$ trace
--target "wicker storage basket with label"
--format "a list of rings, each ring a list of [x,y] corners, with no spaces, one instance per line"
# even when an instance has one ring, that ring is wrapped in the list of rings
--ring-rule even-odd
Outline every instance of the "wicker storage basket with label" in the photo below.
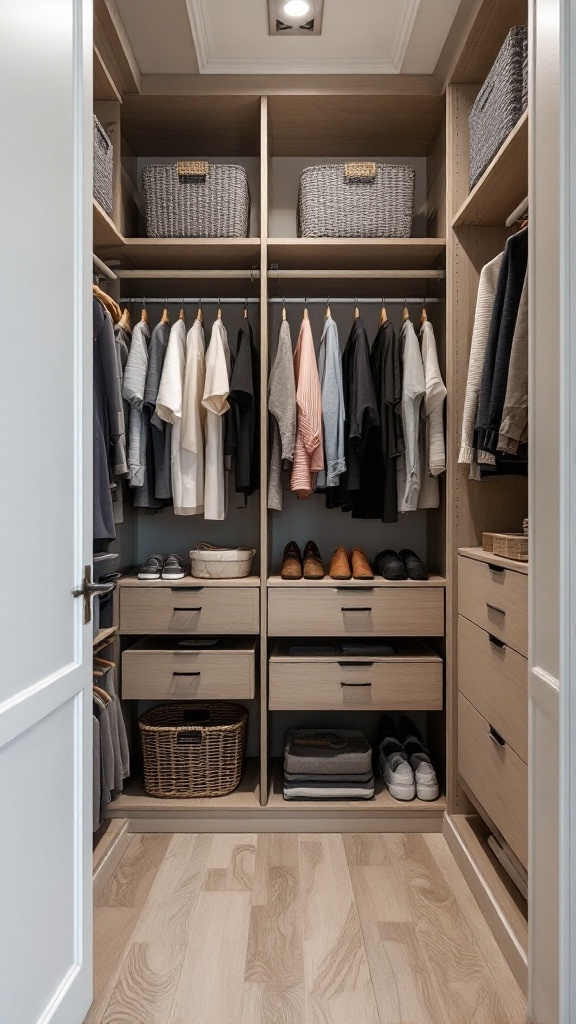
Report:
[[[199,702],[175,702],[158,706],[144,713],[139,721],[144,767],[144,788],[148,795],[164,798],[182,798],[223,796],[233,791],[240,782],[244,756],[248,714],[245,708],[234,703],[214,701]]]
[[[211,164],[201,161],[181,161],[176,163],[149,165],[142,170],[143,179],[147,236],[152,237],[247,237],[249,229],[250,199],[246,170],[240,165]]]
[[[298,204],[298,231],[302,237],[340,237],[378,238],[410,237],[412,227],[415,171],[406,165],[364,163],[350,163],[306,167],[301,174]]]

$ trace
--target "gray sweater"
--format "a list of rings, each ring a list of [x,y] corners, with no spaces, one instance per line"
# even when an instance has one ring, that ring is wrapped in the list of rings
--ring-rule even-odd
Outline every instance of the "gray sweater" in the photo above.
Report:
[[[271,453],[268,492],[268,508],[281,512],[283,505],[282,469],[284,461],[289,463],[293,461],[296,435],[296,393],[292,345],[289,324],[284,319],[280,326],[277,353],[270,373],[268,399],[268,406],[271,417]]]
[[[326,469],[317,474],[317,488],[338,486],[339,479],[346,469],[344,442],[344,433],[345,413],[342,374],[342,366],[337,327],[332,317],[328,317],[325,322],[319,350],[318,364],[322,401],[322,412]]]

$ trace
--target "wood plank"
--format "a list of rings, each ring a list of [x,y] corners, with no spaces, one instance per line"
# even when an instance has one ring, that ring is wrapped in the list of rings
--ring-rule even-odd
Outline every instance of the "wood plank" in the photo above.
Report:
[[[347,95],[287,95],[267,97],[270,114],[271,148],[272,156],[305,156],[310,155],[340,158],[344,156],[365,158],[368,152],[376,156],[425,156],[443,118],[444,101],[442,96],[376,95],[353,96]]]
[[[260,382],[267,382],[269,378],[270,358],[269,330],[270,318],[266,313],[268,302],[268,234],[270,191],[269,179],[270,171],[270,136],[268,98],[262,95],[260,106],[260,213],[261,233],[260,270]],[[267,590],[263,585],[260,592],[260,686],[259,693],[260,789],[259,796],[262,807],[267,803],[269,786],[268,773],[268,609]],[[269,553],[271,538],[271,519],[267,505],[268,478],[269,418],[266,398],[267,388],[262,386],[259,414],[260,450],[259,481],[259,553],[262,578],[266,580],[269,570]]]
[[[418,936],[433,980],[446,1024],[462,1024],[463,1020],[480,1024],[520,1024],[519,1018],[511,1015],[502,994],[495,989],[474,935],[474,923],[464,914],[422,836],[390,835],[388,839],[400,885],[406,890]]]
[[[288,269],[384,269],[420,269],[435,268],[444,257],[445,238],[400,238],[396,239],[336,238],[268,238],[268,254],[269,264],[278,264],[280,271]]]
[[[504,225],[506,220],[528,194],[528,112],[526,110],[469,195],[453,218],[451,225],[455,228],[463,224],[478,225]]]
[[[206,891],[213,891],[232,892],[239,891],[252,892],[254,876],[256,851],[256,836],[252,834],[222,834],[213,837],[212,844],[206,867],[206,871],[202,887]]]
[[[380,1017],[381,1024],[439,1024],[445,1020],[442,1004],[437,993],[419,940],[417,926],[412,922],[368,923],[363,921],[363,931]]]
[[[252,576],[236,579],[198,579],[189,575],[179,580],[159,580],[149,581],[139,580],[136,574],[128,574],[118,581],[117,588],[121,590],[126,587],[132,587],[146,590],[167,588],[171,589],[178,588],[189,588],[193,585],[203,589],[240,588],[257,588],[260,584],[260,577]]]
[[[203,892],[199,896],[192,934],[185,957],[170,1024],[188,1024],[195,1019],[206,1024],[240,1024],[241,1019],[246,955],[250,917],[251,894],[247,892]]]
[[[94,101],[114,101],[122,102],[122,98],[98,48],[95,46],[93,52],[93,97]]]
[[[527,24],[528,16],[527,0],[506,0],[506,4],[498,0],[482,0],[465,42],[459,54],[449,78],[452,83],[482,83],[491,69],[509,29],[517,24]]]
[[[329,1021],[333,1024],[379,1024],[379,1016],[358,914],[354,899],[342,837],[337,835],[318,835],[300,838],[300,855],[302,886],[304,966],[306,988],[305,999],[305,1019],[312,1021]]]
[[[260,96],[240,96],[231,91],[227,96],[145,95],[125,97],[123,109],[123,132],[135,156],[150,156],[150,144],[153,139],[153,156],[164,157],[241,157],[258,156],[260,151]]]
[[[141,835],[133,837],[127,850],[117,870],[97,901],[97,907],[115,907],[142,908],[145,904],[159,867],[167,851],[171,837],[163,835]]]
[[[282,588],[287,590],[298,589],[332,588],[361,590],[384,589],[416,590],[422,588],[426,589],[430,587],[446,587],[446,579],[440,575],[431,574],[428,580],[422,581],[407,580],[403,581],[389,581],[380,576],[369,581],[353,580],[333,580],[327,575],[321,580],[307,580],[303,579],[290,581],[283,580],[279,575],[272,575],[268,577],[267,586],[271,588]]]
[[[529,571],[529,567],[527,563],[508,558],[489,552],[484,551],[481,547],[459,547],[458,554],[469,558],[510,569],[527,575]]]
[[[94,913],[94,931],[93,958],[94,964],[93,987],[94,992],[92,1004],[83,1024],[101,1024],[103,1014],[114,992],[117,980],[132,939],[141,911],[142,907],[104,906],[96,905]]]
[[[94,250],[99,256],[103,250],[107,251],[122,252],[118,247],[123,247],[123,239],[118,229],[111,218],[103,209],[97,201],[93,198],[93,244]]]

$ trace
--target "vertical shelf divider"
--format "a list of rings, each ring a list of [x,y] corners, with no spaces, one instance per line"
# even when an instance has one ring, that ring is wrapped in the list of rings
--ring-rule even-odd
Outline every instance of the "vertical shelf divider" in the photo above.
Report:
[[[261,238],[260,259],[260,474],[260,697],[260,802],[263,807],[268,803],[268,636],[267,619],[268,615],[267,584],[269,569],[269,530],[267,500],[268,434],[267,396],[269,335],[268,298],[268,257],[267,252],[269,189],[269,147],[268,98],[262,95],[260,103],[260,234]]]

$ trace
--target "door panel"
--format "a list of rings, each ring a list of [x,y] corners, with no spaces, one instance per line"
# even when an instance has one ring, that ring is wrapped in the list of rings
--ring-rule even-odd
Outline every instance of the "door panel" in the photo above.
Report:
[[[3,657],[0,688],[0,1021],[12,1024],[81,1024],[91,1000],[91,852],[92,796],[91,625],[83,626],[83,602],[72,597],[91,558],[91,164],[92,0],[4,0],[0,6],[0,129],[7,146],[0,167],[0,286],[2,293],[0,332],[0,403],[5,442],[0,449],[0,529],[4,560],[0,583],[0,640]]]

